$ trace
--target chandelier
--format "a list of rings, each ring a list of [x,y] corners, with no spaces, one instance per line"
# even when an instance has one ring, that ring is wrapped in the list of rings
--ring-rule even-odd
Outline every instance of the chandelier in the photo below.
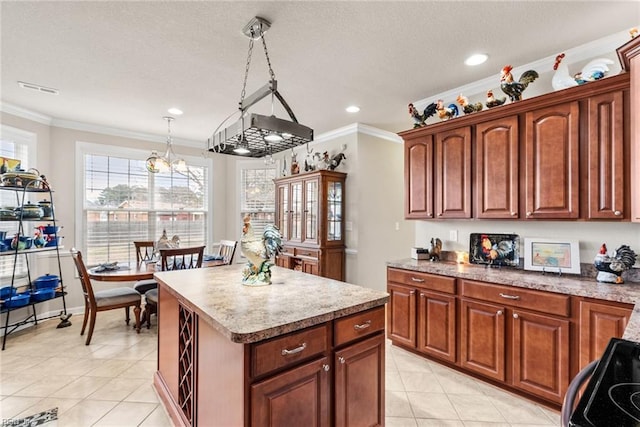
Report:
[[[244,79],[239,105],[240,117],[237,122],[225,128],[221,129],[226,122],[231,116],[221,123],[208,140],[208,150],[217,153],[255,157],[263,157],[308,143],[313,140],[313,130],[303,125],[299,124],[292,110],[277,89],[277,83],[270,61],[264,35],[271,25],[269,21],[259,17],[255,17],[243,28],[243,33],[250,39]],[[268,83],[249,96],[245,97],[247,80],[254,41],[261,38],[269,70],[270,79]],[[271,94],[271,115],[267,116],[248,112],[249,108]],[[279,101],[288,114],[291,120],[277,118],[273,113],[275,98]]]
[[[166,153],[162,156],[158,155],[157,151],[153,151],[146,161],[146,168],[150,173],[169,172],[172,170],[182,173],[187,171],[187,166],[185,160],[177,157],[173,150],[171,134],[171,123],[175,118],[168,116],[162,118],[167,121],[168,129],[166,145],[167,144]]]

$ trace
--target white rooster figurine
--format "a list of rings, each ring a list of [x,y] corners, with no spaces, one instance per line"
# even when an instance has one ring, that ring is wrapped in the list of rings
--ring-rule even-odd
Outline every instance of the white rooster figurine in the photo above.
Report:
[[[584,66],[581,71],[573,76],[570,75],[566,64],[562,63],[562,61],[566,54],[562,53],[556,57],[554,68],[555,72],[552,78],[552,86],[554,90],[560,90],[600,79],[606,76],[609,70],[608,65],[614,64],[614,61],[604,58],[597,58],[592,60]]]
[[[247,265],[243,271],[243,279],[242,284],[250,286],[262,286],[271,284],[271,266],[274,264],[269,260],[282,250],[282,242],[281,235],[277,227],[272,224],[267,224],[264,229],[262,236],[255,236],[250,221],[250,215],[244,217],[243,235],[241,242],[241,249],[242,253],[248,260]]]

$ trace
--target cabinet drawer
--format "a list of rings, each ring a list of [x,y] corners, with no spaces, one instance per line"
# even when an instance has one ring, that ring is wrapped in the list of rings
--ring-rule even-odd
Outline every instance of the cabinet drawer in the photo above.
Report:
[[[370,335],[379,331],[383,331],[385,324],[385,310],[383,306],[364,312],[358,313],[353,315],[338,319],[334,321],[334,336],[335,346],[341,345],[356,339]]]
[[[295,252],[295,256],[307,257],[312,258],[318,259],[319,257],[319,250],[311,249],[299,248],[295,248],[294,250]]]
[[[255,377],[296,363],[327,351],[328,347],[328,333],[327,329],[328,325],[323,325],[297,332],[266,342],[252,345],[251,354],[251,362],[252,376]]]
[[[515,307],[529,309],[537,311],[566,317],[570,316],[570,296],[509,286],[504,286],[465,280],[461,280],[461,293],[463,296],[497,303]]]
[[[447,277],[412,271],[388,268],[388,281],[409,285],[431,290],[453,294],[456,293],[455,278]]]

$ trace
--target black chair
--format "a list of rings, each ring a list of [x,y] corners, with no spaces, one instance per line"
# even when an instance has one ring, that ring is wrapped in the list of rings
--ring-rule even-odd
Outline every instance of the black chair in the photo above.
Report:
[[[136,260],[139,265],[143,263],[143,262],[152,261],[155,253],[155,241],[133,241],[136,251]],[[154,279],[146,279],[135,282],[133,288],[142,295],[143,295],[149,290],[158,286]]]

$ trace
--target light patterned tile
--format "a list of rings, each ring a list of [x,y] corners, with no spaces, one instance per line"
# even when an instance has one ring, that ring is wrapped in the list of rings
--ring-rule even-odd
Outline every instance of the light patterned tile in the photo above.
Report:
[[[450,370],[446,371],[441,371],[436,373],[435,375],[445,393],[462,394],[470,394],[485,395],[482,389],[478,387],[476,380],[466,375]]]
[[[67,411],[73,407],[81,401],[80,399],[69,399],[52,397],[48,397],[42,399],[34,405],[29,407],[19,414],[18,414],[17,418],[22,418],[41,412],[54,408],[58,408],[58,414],[60,414]]]
[[[524,399],[506,398],[500,398],[490,397],[490,399],[493,404],[500,412],[507,422],[511,424],[527,424],[552,425],[552,422],[538,405],[528,402]]]
[[[541,409],[543,412],[552,422],[556,426],[561,424],[561,418],[560,413],[559,411],[541,407]]]
[[[121,402],[94,424],[95,427],[112,426],[136,426],[142,423],[156,408],[158,404],[147,403]]]
[[[0,408],[0,420],[8,420],[17,418],[18,414],[20,414],[27,409],[37,404],[37,403],[43,399],[40,397],[30,397],[8,396],[1,401]]]
[[[455,408],[461,420],[467,421],[500,422],[506,422],[506,420],[493,404],[489,397],[482,395],[474,395],[471,400],[467,394],[448,394],[447,396]]]
[[[154,389],[151,381],[145,380],[139,380],[143,382],[140,386],[125,398],[124,401],[131,402],[159,403],[159,399],[157,394]]]
[[[105,384],[89,395],[87,398],[93,400],[104,400],[121,401],[137,389],[147,381],[140,379],[119,377],[111,379]]]
[[[402,391],[387,391],[385,394],[385,417],[414,417],[406,392]]]
[[[388,391],[405,391],[404,385],[398,372],[387,371],[385,374],[385,389]]]
[[[416,421],[414,418],[400,417],[390,417],[386,416],[385,419],[385,427],[417,427]]]
[[[458,414],[445,394],[437,393],[407,392],[408,398],[416,418],[427,418],[449,420],[455,420],[459,419]]]
[[[113,378],[118,376],[131,367],[136,362],[129,360],[121,360],[115,359],[113,360],[99,360],[95,368],[85,374],[85,376],[89,376],[108,377]]]
[[[457,420],[448,420],[426,419],[417,419],[417,426],[420,427],[464,427],[464,422]]]
[[[51,395],[68,384],[78,379],[78,376],[73,376],[54,375],[42,377],[37,381],[21,389],[14,394],[15,396],[36,397],[46,397]]]
[[[88,400],[86,399],[79,402],[79,403],[63,413],[59,415],[58,424],[60,427],[67,426],[91,426],[103,417],[118,404],[118,402],[110,401],[104,401]]]
[[[54,396],[58,397],[75,398],[85,399],[85,398],[103,386],[109,381],[109,378],[99,377],[81,377],[76,380],[68,384],[54,393]]]
[[[11,373],[13,374],[3,375],[2,379],[0,382],[0,395],[8,396],[13,394],[26,387],[37,382],[41,377],[40,375],[27,373]]]
[[[140,427],[172,427],[173,423],[172,425],[170,418],[162,406],[163,405],[157,405],[156,409],[148,415],[140,425]]]
[[[141,378],[151,380],[153,376],[157,369],[157,365],[155,361],[142,360],[136,362],[130,367],[121,373],[120,376],[124,377],[133,378]]]
[[[511,425],[507,423],[492,422],[472,421],[465,421],[463,422],[465,427],[511,427]]]
[[[444,393],[443,389],[440,384],[435,374],[431,372],[413,372],[401,371],[400,375],[406,391],[427,392]]]
[[[394,356],[394,357],[398,371],[403,372],[432,372],[431,368],[428,361],[426,359],[409,354],[399,354]]]

